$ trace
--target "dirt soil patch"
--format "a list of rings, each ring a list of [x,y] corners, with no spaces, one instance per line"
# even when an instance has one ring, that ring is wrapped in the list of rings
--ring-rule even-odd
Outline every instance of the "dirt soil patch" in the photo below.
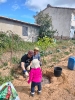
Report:
[[[35,88],[36,92],[35,90],[35,96],[33,97],[30,96],[30,85],[32,84],[28,84],[27,81],[28,79],[23,78],[23,76],[21,75],[18,77],[20,78],[14,79],[13,83],[16,89],[21,100],[30,100],[28,99],[33,100],[75,100],[75,77],[74,79],[75,75],[75,71],[73,70],[68,69],[67,66],[68,60],[68,56],[66,57],[65,58],[60,61],[62,62],[60,62],[53,67],[47,68],[44,66],[42,66],[43,74],[44,76],[48,77],[49,81],[50,79],[50,84],[48,80],[44,80],[47,81],[45,84],[42,84],[42,91],[41,95],[38,95],[37,92],[37,87]],[[60,77],[55,77],[54,74],[54,67],[56,66],[60,66],[62,69],[62,73]]]
[[[11,64],[10,65],[10,60],[9,60],[11,56],[11,54],[10,53],[4,54],[4,57],[3,55],[1,60],[0,58],[0,67],[3,63],[3,61],[8,62],[8,65],[3,67],[4,68],[0,68],[0,73],[2,76],[6,76],[10,75],[10,70],[15,68],[15,74],[16,72],[19,76],[14,79],[13,84],[18,93],[18,94],[20,98],[20,100],[75,100],[75,70],[72,70],[68,69],[67,65],[68,63],[68,59],[70,56],[74,56],[75,55],[74,51],[75,53],[75,48],[74,46],[73,50],[71,46],[71,50],[65,51],[68,49],[60,49],[60,52],[56,52],[56,49],[54,53],[54,50],[53,53],[45,57],[46,63],[46,65],[42,65],[41,67],[42,67],[43,74],[42,87],[42,91],[40,95],[37,94],[37,86],[35,89],[35,96],[33,97],[30,96],[30,88],[31,84],[28,84],[27,81],[28,79],[23,78],[22,73],[22,71],[19,67],[17,70],[17,66],[19,65],[13,64],[15,65]],[[60,77],[55,77],[54,74],[54,67],[57,67],[55,66],[63,68],[62,69],[62,73]],[[20,59],[23,53],[18,52],[20,53],[19,54],[15,54],[15,53],[12,55],[17,55],[18,59],[19,57]],[[68,48],[70,48],[69,46]]]

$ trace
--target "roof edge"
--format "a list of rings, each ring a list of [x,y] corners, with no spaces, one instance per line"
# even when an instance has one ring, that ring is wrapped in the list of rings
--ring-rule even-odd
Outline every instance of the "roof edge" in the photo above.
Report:
[[[21,23],[29,25],[31,25],[39,27],[41,26],[37,24],[33,24],[25,22],[18,20],[10,18],[4,16],[0,16],[1,19],[11,20],[12,21]]]
[[[75,8],[63,7],[55,7],[50,5],[48,6],[47,4],[47,7],[41,11],[36,15],[34,15],[34,19],[37,15],[38,17],[38,14],[44,11],[48,8],[55,8],[64,9],[68,9],[75,10]]]

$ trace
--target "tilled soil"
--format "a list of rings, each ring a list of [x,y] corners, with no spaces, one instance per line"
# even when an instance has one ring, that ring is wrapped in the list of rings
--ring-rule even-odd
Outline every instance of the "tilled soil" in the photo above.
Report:
[[[56,65],[54,66],[60,66],[62,69],[62,73],[60,77],[55,77],[54,74],[54,67],[50,68],[46,68],[42,66],[43,74],[44,76],[48,77],[49,81],[50,79],[50,84],[48,80],[43,79],[44,82],[41,83],[43,83],[42,86],[42,91],[40,95],[37,94],[37,86],[35,89],[35,93],[34,97],[31,97],[30,94],[30,85],[32,84],[28,84],[27,81],[28,79],[23,78],[22,74],[21,76],[20,74],[19,78],[15,79],[13,82],[14,85],[16,89],[21,100],[75,100],[75,71],[73,70],[68,69],[67,66],[67,60],[64,60],[62,61]]]

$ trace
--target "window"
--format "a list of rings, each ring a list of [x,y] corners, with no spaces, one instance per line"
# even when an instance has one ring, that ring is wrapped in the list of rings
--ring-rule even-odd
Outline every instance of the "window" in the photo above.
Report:
[[[74,29],[74,26],[71,26],[71,29]]]
[[[28,36],[28,27],[27,26],[23,26],[22,29],[22,35],[24,36]]]
[[[74,15],[74,19],[75,21],[75,17]]]

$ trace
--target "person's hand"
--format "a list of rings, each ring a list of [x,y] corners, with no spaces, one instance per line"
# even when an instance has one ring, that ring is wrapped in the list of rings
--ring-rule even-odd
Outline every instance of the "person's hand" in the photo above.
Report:
[[[29,79],[28,81],[28,85],[30,83]]]
[[[29,75],[27,71],[25,73],[26,77],[30,76]]]
[[[27,70],[30,70],[30,64],[27,68]]]

